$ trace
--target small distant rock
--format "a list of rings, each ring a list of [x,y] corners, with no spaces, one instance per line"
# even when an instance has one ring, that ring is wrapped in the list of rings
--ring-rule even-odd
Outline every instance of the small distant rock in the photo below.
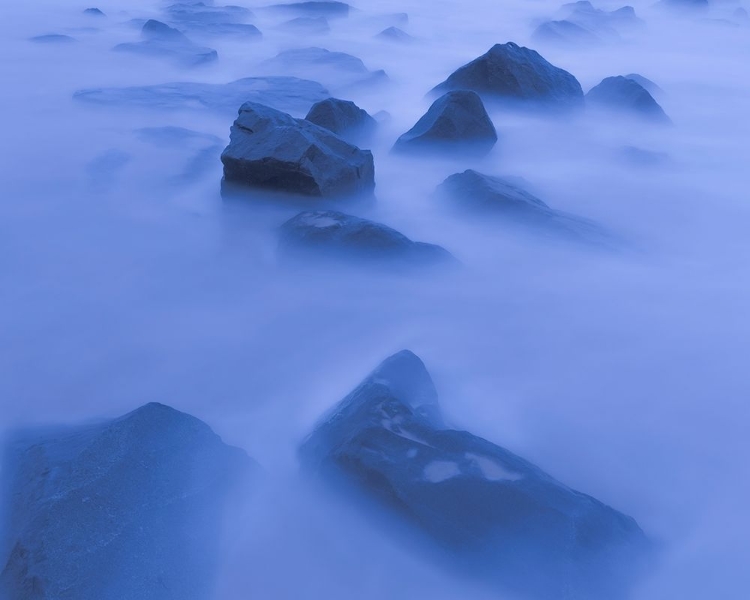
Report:
[[[391,26],[377,34],[375,37],[389,42],[410,43],[414,41],[413,37],[398,27]]]
[[[317,17],[298,17],[285,22],[279,25],[278,29],[294,33],[317,34],[325,34],[330,32],[330,26],[328,20],[322,15]]]
[[[453,257],[440,246],[413,241],[397,231],[383,224],[335,211],[324,210],[302,212],[283,224],[280,231],[280,253],[285,260],[303,260],[311,258],[330,260],[337,262],[377,263],[387,266],[430,266],[454,261]]]
[[[278,10],[283,10],[324,16],[328,18],[345,17],[349,15],[351,8],[348,4],[336,1],[324,1],[311,1],[291,3],[272,5],[270,8]]]
[[[646,89],[634,80],[623,76],[607,77],[586,94],[586,100],[589,105],[628,113],[656,123],[668,124],[672,122],[660,106]]]
[[[211,24],[243,23],[252,18],[254,14],[249,9],[239,6],[216,6],[211,3],[201,2],[174,3],[165,9],[170,21],[178,22],[182,24],[198,23]]]
[[[374,132],[377,125],[375,119],[353,102],[332,98],[328,98],[317,103],[312,106],[305,119],[317,125],[333,132],[345,139],[353,141],[365,138]]]
[[[143,25],[141,33],[143,42],[123,43],[115,46],[114,51],[125,52],[151,57],[171,60],[185,66],[195,66],[215,61],[218,57],[216,50],[195,44],[180,31],[154,19],[150,19]]]
[[[259,104],[244,103],[231,129],[230,142],[222,154],[221,159],[224,166],[224,181],[230,185],[261,188],[298,195],[329,197],[364,194],[374,189],[374,167],[372,153],[351,145],[330,131],[303,119],[295,119],[287,114]]]
[[[495,128],[478,94],[472,91],[460,90],[446,93],[435,101],[424,116],[417,122],[413,128],[399,138],[394,146],[394,151],[440,151],[459,148],[462,152],[474,152],[480,154],[488,152],[498,139]]]
[[[100,17],[106,16],[105,13],[98,8],[92,7],[93,8],[88,8],[84,9],[83,14]]]
[[[581,106],[583,99],[583,94],[580,84],[572,74],[549,63],[535,51],[510,42],[505,44],[496,44],[485,54],[458,69],[444,82],[435,87],[433,91],[442,92],[449,90],[464,89],[472,90],[487,98],[528,102],[561,107]]]
[[[563,44],[572,46],[585,45],[594,45],[599,44],[603,41],[596,34],[585,28],[571,21],[565,20],[551,21],[540,24],[532,34],[532,40],[539,42],[552,42],[558,44]]]
[[[76,38],[63,34],[47,34],[43,35],[37,36],[30,38],[30,41],[37,43],[48,44],[67,44],[77,42]]]

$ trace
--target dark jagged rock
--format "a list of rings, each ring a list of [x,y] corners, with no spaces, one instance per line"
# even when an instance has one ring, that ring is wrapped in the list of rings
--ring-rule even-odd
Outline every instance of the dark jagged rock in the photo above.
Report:
[[[424,116],[415,124],[413,128],[399,138],[394,146],[395,151],[438,151],[459,149],[463,152],[487,153],[497,141],[497,133],[478,94],[472,91],[460,90],[446,93],[435,101]]]
[[[262,188],[299,195],[328,197],[370,193],[374,187],[374,167],[372,154],[349,144],[330,131],[303,119],[295,119],[289,115],[266,106],[254,103],[244,103],[231,129],[230,142],[222,154],[221,159],[224,166],[224,179],[226,183],[243,186]]]
[[[46,35],[41,35],[30,38],[30,41],[37,43],[48,44],[67,44],[77,42],[76,38],[63,34],[44,34]]]
[[[413,241],[397,231],[380,223],[330,210],[302,212],[283,224],[280,230],[280,254],[286,260],[305,260],[313,257],[325,261],[380,264],[384,266],[428,266],[449,263],[456,260],[440,246]]]
[[[631,79],[640,85],[645,89],[652,95],[656,94],[660,94],[665,91],[653,81],[639,74],[632,73],[625,76],[627,79]]]
[[[664,111],[647,90],[634,80],[621,76],[606,78],[586,94],[586,102],[591,105],[616,110],[635,115],[653,122],[662,123],[672,123]]]
[[[540,24],[532,34],[532,40],[539,42],[550,42],[575,46],[580,45],[595,45],[603,42],[596,34],[585,28],[569,20],[560,20],[558,21],[550,21]]]
[[[76,100],[103,105],[130,106],[161,110],[188,109],[205,109],[217,112],[231,114],[236,112],[237,106],[248,100],[271,106],[280,110],[297,114],[305,114],[313,103],[329,97],[328,91],[317,82],[291,77],[251,77],[224,84],[210,84],[187,82],[182,82],[144,86],[82,90],[73,94]]]
[[[546,203],[524,189],[516,182],[509,179],[489,176],[470,169],[448,177],[436,190],[436,197],[458,212],[483,218],[493,215],[514,224],[542,230],[583,241],[600,242],[606,239],[604,232],[594,223],[550,208]]]
[[[317,17],[298,17],[285,22],[278,26],[280,30],[296,33],[315,34],[325,34],[330,32],[330,26],[328,20],[322,16]]]
[[[391,42],[406,43],[410,43],[414,41],[413,37],[398,27],[392,26],[385,29],[376,35],[377,38]]]
[[[91,16],[101,17],[106,16],[105,13],[98,8],[92,7],[93,8],[88,8],[84,9],[83,14]]]
[[[195,66],[215,61],[218,57],[217,52],[213,49],[200,46],[194,43],[181,32],[159,21],[150,19],[143,25],[142,32],[143,41],[131,43],[123,43],[115,46],[114,50],[120,52],[127,52],[151,57],[168,59],[186,66]]]
[[[217,571],[223,515],[234,495],[251,483],[258,467],[242,450],[225,445],[207,425],[194,417],[154,402],[107,423],[52,432],[20,433],[7,449],[4,469],[5,537],[0,555],[8,560],[0,565],[0,596],[8,600],[142,600],[148,598],[163,600],[210,600]]]
[[[244,7],[238,6],[216,6],[202,2],[194,2],[192,3],[178,3],[168,6],[165,11],[171,21],[183,23],[223,24],[234,23],[242,23],[253,17],[253,12]]]
[[[471,433],[447,428],[443,423],[435,387],[422,361],[410,351],[402,351],[386,360],[323,419],[299,449],[304,468],[339,487],[357,490],[426,534],[443,549],[456,567],[526,597],[550,599],[570,598],[594,600],[623,598],[648,549],[649,542],[635,520],[587,495],[574,491],[519,456]]]
[[[329,98],[313,105],[305,118],[311,122],[335,133],[344,139],[351,140],[365,139],[375,130],[377,123],[372,116],[352,102],[333,98]]]
[[[348,4],[341,2],[320,0],[322,1],[311,1],[281,4],[271,6],[272,9],[297,12],[298,13],[317,15],[329,18],[340,17],[346,17],[349,15],[351,8]]]
[[[485,54],[455,71],[448,79],[433,90],[441,92],[458,89],[467,89],[475,91],[484,97],[537,103],[567,107],[581,105],[583,98],[583,93],[580,85],[574,76],[560,68],[553,66],[535,51],[510,42],[505,44],[496,44]]]

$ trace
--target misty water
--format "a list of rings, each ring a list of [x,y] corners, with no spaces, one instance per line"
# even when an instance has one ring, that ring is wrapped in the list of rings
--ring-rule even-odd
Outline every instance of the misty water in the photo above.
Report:
[[[120,415],[154,400],[204,419],[226,442],[245,449],[267,473],[262,487],[231,530],[216,598],[474,598],[499,597],[437,567],[351,504],[311,486],[299,476],[296,449],[320,417],[391,353],[408,347],[423,359],[435,380],[445,414],[452,424],[510,449],[564,482],[632,516],[660,548],[655,566],[634,588],[633,599],[744,598],[749,585],[748,499],[750,307],[750,142],[750,25],[732,17],[739,2],[716,0],[705,14],[668,12],[647,1],[633,4],[646,26],[593,48],[535,43],[530,37],[537,23],[554,16],[561,3],[553,0],[474,1],[358,0],[349,18],[331,20],[330,34],[304,35],[276,27],[290,17],[249,4],[263,39],[195,38],[218,51],[219,60],[196,68],[111,50],[116,44],[138,40],[141,19],[162,18],[162,5],[150,0],[107,0],[98,5],[108,15],[98,20],[83,14],[84,5],[42,0],[4,3],[0,11],[0,113],[3,119],[0,216],[0,429],[52,424],[73,424]],[[220,196],[221,154],[236,112],[87,103],[73,98],[78,90],[186,81],[220,83],[267,74],[305,76],[372,113],[389,112],[370,145],[375,159],[375,201],[355,204],[308,201],[383,222],[416,240],[442,245],[461,262],[461,269],[406,275],[330,266],[287,269],[276,258],[276,230],[301,207],[270,200],[228,202]],[[575,74],[585,92],[607,76],[640,73],[663,88],[655,97],[675,124],[664,127],[594,110],[557,117],[487,105],[500,140],[486,157],[412,157],[389,153],[393,144],[431,105],[427,93],[458,67],[507,40],[536,49],[550,62]],[[601,247],[521,231],[492,220],[461,218],[437,205],[432,192],[447,176],[466,169],[519,178],[551,207],[598,222],[617,243]],[[313,46],[347,52],[390,78],[381,86],[338,88],[330,74],[272,72],[262,63],[287,49]],[[185,141],[153,143],[143,128],[178,126],[203,134]],[[408,45],[385,42],[374,35],[395,23],[416,39]],[[625,146],[659,154],[653,165],[625,159]],[[70,34],[75,43],[32,43],[28,38],[48,34]],[[408,13],[408,24],[393,22],[393,13]],[[623,4],[608,0],[594,5],[611,10]]]

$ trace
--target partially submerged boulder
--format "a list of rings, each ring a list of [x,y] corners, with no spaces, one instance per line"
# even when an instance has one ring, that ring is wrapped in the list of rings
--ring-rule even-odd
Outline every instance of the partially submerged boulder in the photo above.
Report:
[[[114,51],[131,53],[151,57],[167,59],[186,66],[195,66],[215,61],[218,57],[216,50],[195,44],[180,31],[154,19],[150,19],[143,25],[141,33],[143,40],[139,42],[131,42],[119,44],[114,47]]]
[[[78,42],[74,37],[64,34],[45,34],[43,35],[36,36],[29,38],[33,43],[48,44],[68,44]]]
[[[564,107],[578,106],[582,104],[583,94],[580,84],[572,74],[549,63],[535,51],[509,42],[505,44],[496,44],[485,54],[458,69],[444,82],[435,87],[433,91],[441,93],[450,90],[465,89],[472,90],[487,98],[527,102]]]
[[[318,0],[320,1],[306,1],[272,5],[270,8],[275,10],[295,12],[302,14],[318,16],[324,16],[328,18],[345,17],[349,15],[351,8],[348,4],[338,1]]]
[[[446,93],[435,101],[424,116],[407,132],[400,137],[394,146],[395,151],[432,151],[459,150],[463,152],[485,153],[490,150],[497,140],[496,130],[478,94],[472,91],[460,90]]]
[[[5,527],[0,554],[0,597],[9,600],[142,600],[147,598],[163,600],[210,600],[218,568],[223,519],[233,497],[251,483],[258,467],[242,450],[228,446],[204,423],[194,417],[154,402],[114,420],[102,424],[50,432],[28,432],[17,436],[6,452],[4,474]]]
[[[554,21],[548,21],[539,25],[532,34],[532,39],[537,42],[549,42],[572,46],[587,45],[595,45],[602,42],[601,38],[588,29],[569,20],[558,20]]]
[[[330,197],[368,193],[374,189],[374,166],[371,152],[351,145],[330,131],[303,119],[295,119],[287,114],[263,105],[249,102],[242,105],[231,129],[230,142],[222,154],[221,159],[224,166],[224,181],[230,184],[267,189],[293,194]]]
[[[344,139],[355,141],[359,139],[363,139],[372,134],[377,126],[375,119],[353,102],[334,98],[329,98],[316,103],[312,106],[305,119],[317,125],[335,133]]]
[[[526,460],[501,447],[465,431],[445,427],[435,387],[421,359],[405,350],[388,358],[321,421],[300,448],[299,455],[305,469],[342,489],[356,490],[418,530],[445,552],[456,568],[529,598],[623,599],[648,547],[647,538],[634,520],[586,494],[572,490]]]
[[[101,17],[106,16],[105,13],[98,8],[94,7],[90,8],[87,8],[83,10],[83,14],[90,16]]]
[[[633,73],[624,76],[634,81],[640,85],[649,92],[652,96],[664,93],[664,90],[657,84],[653,81],[639,74]]]
[[[332,210],[304,211],[283,224],[280,230],[280,253],[285,260],[308,260],[312,258],[341,263],[374,264],[390,267],[430,266],[454,262],[453,258],[445,249],[436,245],[413,241],[397,231],[383,224]]]
[[[182,2],[170,5],[165,10],[170,20],[186,24],[193,23],[214,24],[243,23],[252,18],[254,13],[245,7],[231,5],[227,6],[216,6],[212,3],[200,2]]]
[[[656,123],[667,124],[672,122],[660,106],[646,89],[636,81],[627,77],[618,76],[606,78],[586,94],[586,100],[589,105],[628,114]]]
[[[413,37],[398,27],[391,26],[378,33],[375,37],[384,41],[401,43],[406,44],[414,42],[414,37]]]
[[[330,32],[330,26],[328,21],[325,16],[312,17],[300,16],[285,22],[278,26],[280,30],[292,33],[322,35]]]

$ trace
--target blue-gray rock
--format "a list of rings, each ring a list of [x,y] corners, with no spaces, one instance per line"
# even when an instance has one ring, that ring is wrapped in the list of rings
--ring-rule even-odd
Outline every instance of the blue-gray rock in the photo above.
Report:
[[[639,74],[632,73],[624,76],[634,81],[640,85],[649,92],[652,96],[656,94],[661,94],[665,92],[661,87],[651,80]]]
[[[330,131],[303,119],[295,119],[289,115],[264,105],[249,102],[242,105],[230,133],[230,142],[222,154],[221,159],[224,166],[224,181],[230,185],[263,188],[297,195],[331,197],[364,194],[374,189],[374,166],[371,152],[351,145]]]
[[[120,52],[126,52],[156,58],[168,59],[184,66],[195,66],[215,61],[218,57],[216,50],[195,44],[180,31],[156,20],[150,19],[143,25],[142,32],[143,41],[118,44],[113,50]]]
[[[75,38],[68,35],[62,34],[45,34],[30,38],[30,41],[37,43],[48,44],[67,44],[77,42]]]
[[[374,132],[377,126],[375,119],[353,102],[334,98],[328,98],[313,105],[305,118],[309,121],[333,132],[346,140],[354,142],[365,139]]]
[[[544,202],[523,188],[515,181],[505,178],[490,176],[470,169],[450,176],[437,187],[436,198],[447,205],[456,213],[483,219],[494,216],[510,224],[545,231],[578,240],[598,243],[605,242],[608,237],[602,229],[592,222],[551,208]]]
[[[322,16],[317,17],[297,17],[285,22],[278,26],[278,29],[293,33],[316,34],[318,35],[330,32],[330,26],[328,20]]]
[[[143,86],[81,90],[73,94],[76,100],[95,104],[119,107],[125,106],[138,107],[151,110],[202,109],[228,114],[236,114],[237,106],[246,101],[253,101],[295,114],[305,114],[313,103],[329,97],[328,91],[317,82],[291,77],[251,77],[224,84],[211,84],[187,82],[181,82]]]
[[[390,268],[426,267],[454,263],[455,259],[445,249],[436,245],[413,241],[397,231],[383,224],[332,210],[304,211],[283,224],[280,229],[279,250],[283,260],[303,261],[307,262],[311,259],[343,263],[379,265]]]
[[[90,8],[88,8],[84,9],[83,14],[91,16],[101,17],[106,16],[105,13],[98,8],[94,7]]]
[[[323,0],[319,1],[309,1],[272,5],[270,8],[277,10],[290,11],[304,14],[308,14],[330,18],[341,17],[347,17],[350,12],[351,8],[347,3],[336,1],[328,1]]]
[[[389,42],[406,43],[411,43],[415,40],[412,36],[395,26],[391,26],[378,33],[375,37]]]
[[[19,434],[6,451],[3,492],[5,525],[0,556],[0,597],[12,600],[210,600],[217,571],[223,521],[235,493],[244,492],[256,474],[257,466],[242,450],[225,445],[207,425],[194,417],[154,402],[106,423],[51,432],[30,432]]]
[[[551,42],[557,44],[562,44],[572,46],[587,45],[596,45],[601,43],[602,41],[596,34],[585,28],[569,20],[560,20],[556,21],[548,21],[541,24],[536,28],[532,34],[532,39],[537,42]]]
[[[245,22],[253,17],[253,12],[244,7],[238,6],[216,6],[202,2],[195,2],[191,3],[178,3],[168,6],[165,11],[171,21],[183,23],[223,24],[232,23],[241,23]]]
[[[243,40],[258,40],[262,38],[262,33],[255,25],[240,23],[209,23],[185,23],[184,27],[191,35],[209,37],[230,37]]]
[[[589,105],[617,111],[639,117],[652,122],[668,124],[672,122],[660,106],[646,89],[634,80],[623,76],[607,77],[586,94],[586,100]]]
[[[437,99],[413,127],[399,138],[394,146],[395,151],[457,151],[481,154],[488,152],[497,141],[497,133],[479,95],[475,91],[459,90],[449,92]]]
[[[527,598],[595,600],[623,598],[650,544],[635,520],[583,493],[572,490],[526,460],[501,447],[468,432],[451,429],[444,425],[435,387],[422,361],[410,351],[402,351],[386,360],[324,418],[300,447],[299,455],[304,468],[340,489],[353,489],[413,526],[442,548],[455,567]]]
[[[667,153],[648,150],[632,146],[625,146],[617,150],[616,157],[629,165],[637,167],[659,167],[669,163],[671,159]]]
[[[572,74],[549,63],[535,51],[509,42],[505,44],[496,44],[485,54],[458,69],[444,82],[435,87],[433,91],[443,92],[448,90],[463,89],[473,90],[486,98],[491,98],[564,107],[579,106],[583,100],[583,94],[580,84]]]
[[[595,8],[588,0],[579,0],[579,1],[562,6],[559,14],[565,19],[588,29],[605,35],[612,32],[622,32],[643,27],[645,23],[636,15],[635,9],[631,6],[625,6],[612,11],[608,11]]]

